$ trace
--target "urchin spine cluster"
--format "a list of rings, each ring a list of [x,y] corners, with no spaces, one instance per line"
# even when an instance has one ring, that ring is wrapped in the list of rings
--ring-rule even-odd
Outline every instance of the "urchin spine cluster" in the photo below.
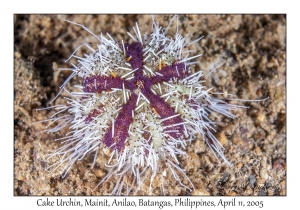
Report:
[[[94,166],[99,149],[109,148],[112,152],[106,165],[109,170],[108,174],[102,179],[99,185],[106,181],[113,176],[119,177],[111,194],[129,194],[134,186],[137,192],[146,178],[150,178],[150,189],[155,176],[163,170],[170,172],[179,184],[189,189],[193,185],[185,174],[185,170],[179,167],[178,155],[186,155],[185,151],[186,143],[196,139],[199,134],[206,143],[212,150],[216,158],[220,157],[229,165],[224,155],[222,146],[212,133],[216,123],[209,118],[211,112],[220,113],[231,118],[235,116],[229,112],[241,107],[213,97],[202,83],[203,71],[192,72],[189,66],[195,63],[190,61],[202,55],[189,56],[189,52],[186,47],[200,40],[202,37],[192,42],[187,42],[187,38],[182,36],[177,31],[173,38],[166,35],[169,27],[164,31],[153,19],[152,24],[152,31],[149,38],[145,32],[143,37],[137,25],[133,28],[135,35],[128,33],[133,43],[116,42],[108,33],[106,39],[102,34],[98,37],[83,26],[81,26],[100,40],[96,50],[86,44],[82,44],[92,52],[84,57],[77,57],[74,52],[70,57],[78,58],[78,64],[73,66],[71,75],[61,87],[61,91],[65,90],[71,96],[66,98],[66,104],[49,107],[58,111],[46,121],[57,124],[51,128],[47,127],[47,132],[56,132],[65,127],[70,128],[66,136],[56,140],[65,141],[64,145],[54,152],[50,157],[60,155],[60,161],[50,167],[54,170],[61,167],[65,175],[76,161],[80,160],[90,153],[94,153]],[[77,85],[78,92],[70,92],[64,87],[75,75],[83,79],[82,85]],[[181,181],[181,176],[185,177],[189,182],[188,186]]]

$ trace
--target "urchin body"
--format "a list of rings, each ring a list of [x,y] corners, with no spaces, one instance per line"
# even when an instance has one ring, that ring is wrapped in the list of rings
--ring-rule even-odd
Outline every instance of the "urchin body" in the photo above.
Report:
[[[182,176],[189,180],[177,159],[177,155],[185,155],[185,148],[188,142],[195,140],[199,134],[212,150],[217,158],[221,157],[229,164],[222,151],[222,146],[212,133],[216,124],[209,117],[210,112],[216,112],[232,118],[235,116],[229,112],[240,107],[212,97],[207,88],[202,85],[203,71],[192,72],[189,66],[194,63],[190,61],[201,55],[190,56],[186,46],[190,45],[184,37],[177,33],[172,37],[166,36],[166,32],[153,20],[152,32],[148,38],[146,34],[142,37],[137,25],[134,29],[136,37],[128,33],[133,41],[129,43],[118,42],[108,35],[109,39],[102,36],[98,37],[100,44],[94,49],[86,45],[92,52],[83,58],[72,55],[78,59],[78,65],[73,65],[72,74],[61,88],[70,94],[67,104],[52,106],[58,111],[48,121],[57,122],[56,126],[47,130],[49,132],[56,132],[65,127],[69,128],[70,132],[60,140],[65,141],[65,144],[49,157],[61,155],[60,161],[50,167],[63,167],[65,175],[74,163],[92,152],[95,156],[94,161],[95,162],[99,149],[109,148],[111,152],[109,160],[106,164],[109,172],[101,181],[99,185],[108,180],[113,176],[117,176],[117,181],[111,194],[130,194],[132,190],[138,191],[146,178],[150,180],[150,187],[155,176],[164,168],[171,174],[179,184],[189,189],[193,187],[192,183],[185,185],[181,180]],[[78,92],[68,92],[65,88],[65,84],[76,75],[83,79],[82,84],[77,86]]]

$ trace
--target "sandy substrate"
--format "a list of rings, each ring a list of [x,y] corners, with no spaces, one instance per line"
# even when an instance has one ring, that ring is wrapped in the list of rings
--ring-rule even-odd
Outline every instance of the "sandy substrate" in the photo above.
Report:
[[[225,149],[225,155],[233,166],[229,167],[224,163],[219,163],[201,139],[196,140],[187,147],[187,157],[179,157],[180,162],[190,180],[195,184],[195,190],[191,192],[180,186],[169,173],[165,178],[164,187],[165,195],[286,195],[286,17],[282,15],[179,15],[179,32],[184,35],[189,33],[192,41],[204,34],[205,38],[191,48],[203,54],[194,70],[203,70],[206,74],[223,60],[227,62],[207,78],[206,87],[214,87],[215,91],[233,94],[242,99],[256,99],[271,98],[262,102],[243,102],[238,104],[250,107],[234,112],[236,119],[222,118],[223,126],[218,127],[216,135]],[[111,180],[92,191],[107,173],[104,164],[109,157],[100,150],[96,165],[92,170],[93,155],[89,156],[75,164],[64,179],[57,170],[51,175],[45,170],[49,164],[45,156],[59,147],[61,143],[52,141],[65,133],[65,130],[54,134],[38,133],[45,128],[45,124],[30,125],[31,123],[48,118],[54,111],[35,111],[39,107],[46,107],[51,99],[58,93],[59,87],[68,76],[69,72],[53,71],[53,66],[70,67],[63,61],[81,44],[86,42],[96,46],[97,40],[81,28],[64,21],[66,19],[83,24],[96,34],[109,32],[115,39],[129,41],[126,31],[133,32],[132,28],[137,20],[141,30],[150,32],[151,16],[145,15],[15,15],[14,104],[14,195],[108,195],[113,188],[115,180]],[[137,195],[162,195],[159,176],[154,180],[151,193],[148,184],[142,187]],[[171,15],[156,15],[155,19],[164,27],[168,25]],[[83,48],[76,53],[80,55],[88,51]],[[63,98],[58,98],[55,103],[64,103]],[[68,87],[79,82],[74,79]],[[188,182],[182,177],[183,183]]]

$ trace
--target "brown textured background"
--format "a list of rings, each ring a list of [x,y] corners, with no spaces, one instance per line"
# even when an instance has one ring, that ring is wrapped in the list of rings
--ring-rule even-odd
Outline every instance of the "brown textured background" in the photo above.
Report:
[[[191,47],[203,54],[194,70],[202,69],[206,74],[220,60],[225,59],[226,63],[208,78],[206,83],[208,87],[214,86],[214,90],[234,94],[243,99],[258,99],[270,97],[268,101],[238,103],[250,107],[233,113],[238,117],[233,120],[223,117],[224,127],[219,127],[216,135],[226,149],[225,154],[234,166],[230,167],[217,161],[201,139],[195,141],[187,148],[188,158],[180,157],[181,165],[185,170],[197,189],[191,193],[181,187],[168,175],[165,181],[165,193],[169,195],[286,195],[286,15],[191,15],[179,15],[179,32],[184,35],[188,32],[193,40],[204,34],[204,39]],[[36,111],[36,107],[46,107],[48,103],[58,92],[58,88],[68,76],[67,72],[53,72],[53,66],[68,67],[64,62],[77,46],[85,42],[97,43],[96,39],[81,28],[64,21],[66,19],[82,24],[97,34],[109,32],[116,40],[129,40],[126,30],[131,32],[137,21],[141,31],[150,33],[151,15],[15,15],[14,20],[14,117],[14,195],[107,195],[113,187],[114,179],[91,192],[106,174],[104,163],[108,158],[105,153],[100,152],[95,169],[89,169],[94,156],[89,156],[75,164],[63,180],[58,171],[50,175],[44,169],[48,166],[45,156],[61,145],[53,140],[64,133],[50,134],[37,134],[46,127],[43,123],[30,126],[30,123],[50,117],[51,111]],[[163,26],[167,26],[172,15],[156,15],[155,19]],[[159,175],[154,181],[152,195],[161,195]],[[148,186],[143,186],[138,195],[149,195]],[[76,55],[81,55],[87,51],[82,48]],[[55,103],[63,102],[60,97]],[[78,82],[74,80],[71,84]]]

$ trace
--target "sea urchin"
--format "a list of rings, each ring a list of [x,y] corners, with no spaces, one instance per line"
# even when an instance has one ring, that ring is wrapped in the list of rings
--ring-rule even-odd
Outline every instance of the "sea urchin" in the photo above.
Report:
[[[83,58],[75,55],[76,50],[70,57],[78,58],[78,64],[69,69],[73,72],[61,87],[61,91],[65,90],[71,96],[67,98],[67,103],[46,108],[56,109],[56,113],[49,119],[45,120],[56,124],[53,128],[47,128],[46,132],[56,132],[66,127],[70,130],[65,137],[58,139],[66,143],[49,157],[60,155],[60,161],[50,167],[54,170],[61,167],[65,175],[76,161],[81,159],[90,153],[94,153],[94,166],[99,149],[111,149],[109,160],[106,164],[108,172],[99,185],[114,176],[118,177],[111,194],[131,194],[139,190],[145,179],[150,179],[150,190],[154,177],[163,169],[172,175],[179,184],[189,189],[194,188],[183,168],[179,167],[178,155],[186,155],[185,148],[188,142],[195,140],[199,135],[212,150],[216,158],[220,157],[229,164],[222,151],[223,147],[212,133],[217,123],[209,118],[210,113],[215,112],[234,118],[230,111],[241,107],[213,97],[202,83],[203,71],[192,72],[190,65],[194,63],[190,61],[201,55],[189,56],[189,52],[186,47],[198,41],[203,37],[189,43],[186,38],[178,34],[178,30],[172,38],[166,35],[169,27],[164,31],[153,18],[152,25],[152,31],[149,38],[146,33],[142,36],[137,24],[134,30],[135,36],[127,32],[132,39],[131,43],[118,42],[109,35],[106,39],[102,34],[98,37],[86,28],[76,23],[95,36],[100,41],[95,50],[87,44],[82,44],[92,52]],[[69,92],[64,86],[75,76],[82,78],[82,84],[76,86],[79,92]],[[185,177],[189,184],[185,184],[180,180]]]

